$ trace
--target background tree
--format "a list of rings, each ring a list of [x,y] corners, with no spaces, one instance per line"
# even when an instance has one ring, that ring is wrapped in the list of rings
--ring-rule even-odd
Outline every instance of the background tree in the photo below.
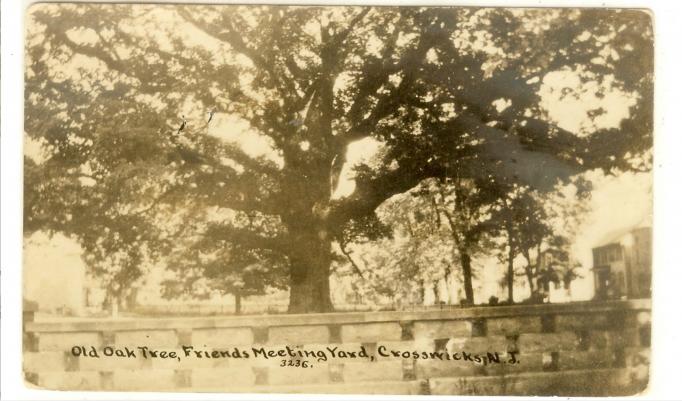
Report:
[[[167,259],[167,269],[175,273],[174,277],[163,281],[163,296],[170,299],[182,296],[193,298],[208,298],[217,293],[223,295],[229,294],[235,296],[235,313],[239,315],[242,299],[249,296],[266,294],[269,289],[286,289],[286,261],[277,253],[240,246],[236,244],[214,239],[209,236],[186,245],[176,246]]]
[[[395,196],[381,205],[377,210],[377,220],[382,230],[376,230],[377,235],[370,237],[345,234],[351,240],[347,251],[349,263],[355,268],[346,270],[353,280],[353,286],[364,294],[364,298],[380,304],[388,301],[398,306],[403,303],[424,304],[427,293],[432,291],[436,301],[449,301],[449,289],[445,295],[438,290],[442,281],[447,288],[451,272],[455,264],[451,237],[441,223],[440,218],[430,199],[419,194],[416,188],[406,193]],[[361,231],[366,232],[364,224]]]
[[[437,213],[442,216],[452,240],[452,249],[458,256],[461,268],[465,295],[465,302],[470,305],[475,304],[473,285],[474,272],[472,266],[472,258],[478,254],[486,252],[487,244],[482,241],[490,229],[490,208],[499,195],[499,188],[492,183],[455,177],[446,181],[435,182],[435,187],[430,195]]]
[[[537,298],[542,289],[550,283],[564,283],[567,289],[571,281],[578,277],[577,270],[579,266],[570,260],[570,249],[577,234],[578,226],[588,211],[586,202],[589,198],[591,184],[580,177],[572,183],[545,194],[540,194],[527,188],[516,186],[499,203],[500,207],[495,210],[491,219],[499,234],[506,241],[505,254],[499,254],[499,259],[507,263],[504,284],[508,291],[508,300],[513,303],[513,293],[514,277],[518,275],[513,262],[520,255],[525,262],[521,276],[525,276],[532,297]]]
[[[522,208],[518,207],[519,195],[522,190],[518,187],[512,185],[502,197],[497,200],[497,205],[493,208],[490,219],[493,233],[496,234],[496,238],[499,249],[497,256],[499,261],[506,264],[507,268],[500,282],[500,286],[507,289],[507,301],[510,305],[514,303],[514,288],[516,272],[514,262],[520,252],[519,243],[517,236],[517,228],[518,224],[523,224],[524,218],[521,214]]]
[[[25,132],[43,148],[44,160],[27,162],[25,227],[30,230],[62,231],[77,239],[95,260],[113,259],[109,266],[126,272],[120,277],[135,277],[144,260],[168,254],[173,245],[203,238],[228,243],[254,252],[276,253],[286,263],[291,312],[330,311],[329,279],[333,243],[349,224],[359,224],[388,198],[412,189],[425,179],[452,176],[483,182],[513,177],[541,192],[583,170],[647,168],[651,139],[651,27],[649,15],[639,11],[583,10],[512,10],[461,8],[412,8],[80,5],[42,4],[31,7],[27,51]],[[554,125],[542,105],[539,90],[547,73],[567,70],[601,92],[618,88],[636,100],[620,129],[569,132]],[[333,198],[350,144],[370,137],[384,144],[379,165],[355,171],[355,190],[347,197]],[[265,151],[256,156],[222,135],[211,134],[208,112],[245,124],[251,139],[261,140]],[[243,218],[254,218],[267,224],[243,225]],[[205,218],[207,209],[215,209],[211,221]]]

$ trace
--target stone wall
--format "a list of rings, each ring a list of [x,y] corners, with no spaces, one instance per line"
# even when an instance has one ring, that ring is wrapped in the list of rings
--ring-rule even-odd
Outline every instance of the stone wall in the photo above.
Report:
[[[650,343],[650,300],[612,302],[481,307],[417,312],[361,312],[325,314],[118,320],[75,320],[60,322],[33,322],[30,309],[25,309],[24,338],[24,370],[27,383],[46,389],[317,393],[500,395],[626,395],[642,391],[647,387]],[[176,352],[178,358],[143,357],[140,346],[157,351]],[[289,357],[286,346],[295,351],[324,352],[326,361],[310,355]],[[136,357],[104,356],[105,351],[117,349],[123,353],[127,346]],[[328,348],[356,353],[357,357],[334,357]],[[182,346],[207,354],[185,356]],[[274,352],[267,358],[258,352],[262,349]],[[93,352],[93,346],[99,357],[83,356]],[[234,357],[235,353],[246,353],[248,357]],[[510,363],[512,354],[518,363]]]

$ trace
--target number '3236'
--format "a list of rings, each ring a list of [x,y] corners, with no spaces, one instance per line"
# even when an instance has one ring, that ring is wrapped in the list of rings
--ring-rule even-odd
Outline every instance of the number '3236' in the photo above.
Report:
[[[282,360],[279,366],[282,367],[294,367],[309,368],[313,366],[306,360],[289,360],[286,359]]]

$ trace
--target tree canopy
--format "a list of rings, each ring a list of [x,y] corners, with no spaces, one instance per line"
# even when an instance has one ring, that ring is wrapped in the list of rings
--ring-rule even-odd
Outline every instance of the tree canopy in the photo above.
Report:
[[[25,233],[41,230],[66,233],[81,242],[87,263],[107,277],[118,293],[141,274],[141,265],[173,255],[176,269],[258,286],[288,279],[291,312],[330,311],[329,278],[334,242],[344,242],[351,231],[373,235],[379,228],[374,210],[392,196],[410,191],[426,179],[465,179],[504,191],[505,186],[515,182],[541,192],[588,169],[620,170],[649,168],[652,139],[652,36],[650,15],[634,10],[446,8],[429,7],[337,7],[36,4],[30,8],[26,52],[25,133],[42,147],[41,157],[25,159]],[[610,129],[585,128],[575,133],[558,126],[548,114],[540,93],[548,73],[572,73],[580,83],[562,88],[562,96],[578,98],[617,90],[634,99],[627,116]],[[382,144],[376,158],[353,169],[355,188],[348,196],[335,196],[351,144],[370,137]],[[599,108],[590,111],[593,120],[607,112]]]

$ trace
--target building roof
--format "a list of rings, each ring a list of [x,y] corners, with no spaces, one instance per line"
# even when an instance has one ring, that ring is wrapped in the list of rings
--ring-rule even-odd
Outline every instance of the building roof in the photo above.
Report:
[[[597,248],[613,244],[617,244],[627,235],[638,229],[643,228],[650,228],[650,218],[645,218],[637,224],[629,227],[611,231],[602,237],[600,241],[597,241],[593,248]]]
[[[614,230],[608,233],[601,238],[594,246],[594,248],[597,248],[613,244],[619,243],[621,239],[631,232],[634,228],[632,227],[622,229]]]

